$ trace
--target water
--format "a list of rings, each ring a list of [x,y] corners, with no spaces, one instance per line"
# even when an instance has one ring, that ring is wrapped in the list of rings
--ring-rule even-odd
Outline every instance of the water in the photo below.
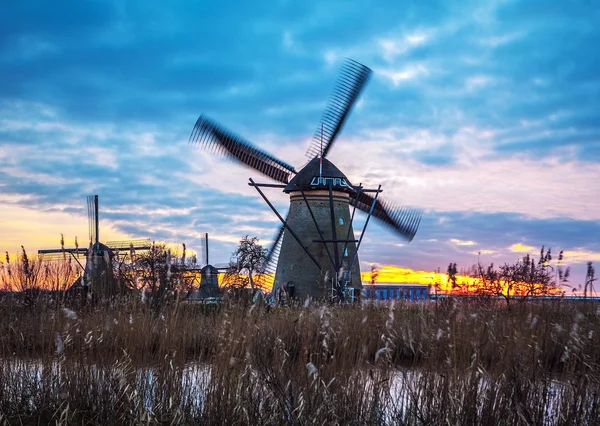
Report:
[[[121,360],[108,364],[79,364],[57,357],[49,362],[11,358],[0,360],[0,398],[5,406],[16,406],[35,412],[46,403],[49,394],[58,401],[68,401],[77,393],[77,401],[85,401],[92,408],[119,406],[127,406],[128,410],[147,413],[154,413],[165,410],[202,414],[207,396],[221,383],[211,383],[212,367],[202,363],[188,363],[181,369],[167,359],[158,365],[140,367],[134,366],[125,355]],[[501,391],[506,384],[503,377],[493,380],[483,372],[463,372],[455,377],[447,377],[447,373],[405,369],[384,372],[380,375],[373,375],[367,371],[357,370],[355,383],[362,385],[363,401],[368,401],[365,405],[380,411],[380,419],[386,424],[409,421],[431,409],[439,408],[440,400],[432,401],[431,397],[449,385],[454,391],[447,403],[454,404],[460,412],[461,406],[475,400],[475,410],[480,418],[490,404],[508,403]],[[525,397],[529,403],[528,410],[542,410],[542,425],[558,424],[566,403],[574,397],[571,383],[557,380],[546,380],[527,384]],[[273,390],[260,374],[252,373],[250,378],[255,382],[254,391],[260,390],[260,395],[266,399],[275,397]],[[593,394],[583,398],[583,403],[591,406],[594,402]],[[266,404],[260,409],[268,411],[273,404]],[[474,389],[477,393],[468,399],[468,392]],[[462,386],[465,390],[464,395],[456,392]],[[378,400],[377,405],[369,405],[374,400]],[[244,396],[244,390],[239,388],[240,395]]]

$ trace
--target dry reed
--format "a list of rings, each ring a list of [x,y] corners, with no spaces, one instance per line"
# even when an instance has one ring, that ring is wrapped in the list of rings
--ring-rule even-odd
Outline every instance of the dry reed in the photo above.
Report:
[[[39,303],[34,310],[4,300],[0,307],[0,424],[140,424],[247,424],[268,425],[289,424],[508,425],[513,424],[548,425],[598,425],[600,381],[600,308],[590,303],[568,303],[564,301],[532,301],[507,309],[504,305],[474,300],[449,300],[442,303],[399,303],[392,305],[327,306],[315,304],[305,307],[274,309],[228,305],[212,311],[197,305],[175,304],[158,313],[135,301],[121,301],[110,305],[72,310]]]

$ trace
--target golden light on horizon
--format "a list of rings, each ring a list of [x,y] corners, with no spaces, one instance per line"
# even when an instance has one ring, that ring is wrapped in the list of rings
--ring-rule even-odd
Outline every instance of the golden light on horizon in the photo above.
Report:
[[[455,275],[456,283],[453,284],[446,273],[431,271],[416,270],[390,265],[386,265],[377,270],[378,275],[374,285],[399,284],[406,284],[430,286],[430,293],[462,295],[472,295],[480,293],[483,288],[483,284],[481,279],[462,274]],[[274,280],[274,274],[267,274],[255,279],[257,283],[260,279],[261,286],[265,292],[271,291]],[[360,273],[363,285],[369,285],[371,281],[371,271],[364,271]],[[523,287],[527,284],[517,284],[510,292],[511,295],[517,295],[524,293]],[[496,291],[505,295],[508,293],[508,285],[502,281]],[[549,289],[549,293],[557,294],[562,293],[562,289],[559,288],[555,289]],[[223,279],[224,273],[219,273],[219,284],[223,283]]]
[[[0,238],[0,251],[16,254],[21,252],[21,244],[25,247],[28,253],[34,254],[39,249],[46,249],[59,248],[61,235],[63,233],[66,247],[74,247],[74,240],[77,235],[79,247],[88,247],[88,224],[86,216],[63,212],[45,212],[4,203],[0,202],[0,229],[4,230]],[[115,228],[109,223],[101,223],[101,240],[106,241],[114,241],[131,239]]]
[[[377,278],[374,285],[386,283],[393,284],[414,284],[434,286],[440,291],[446,293],[456,293],[456,289],[452,289],[452,284],[449,280],[448,275],[444,273],[432,271],[415,270],[408,268],[399,267],[391,265],[386,265],[377,270]],[[464,275],[456,275],[458,287],[468,287],[474,280],[472,277]],[[371,271],[363,271],[361,275],[363,283],[371,283]]]
[[[374,285],[395,284],[412,284],[427,285],[431,286],[431,294],[436,292],[444,294],[469,295],[477,294],[483,289],[484,285],[480,278],[467,275],[455,274],[456,284],[452,283],[447,273],[423,271],[417,271],[407,268],[398,267],[391,265],[386,265],[377,270],[378,274]],[[542,286],[536,285],[529,285],[522,283],[516,283],[509,293],[512,295],[523,295],[526,287],[531,290],[532,288],[540,290]],[[504,295],[508,294],[508,284],[502,281],[496,291]],[[366,271],[361,273],[361,277],[364,283],[371,283],[371,271]],[[549,288],[548,293],[557,294],[563,293],[561,288]]]

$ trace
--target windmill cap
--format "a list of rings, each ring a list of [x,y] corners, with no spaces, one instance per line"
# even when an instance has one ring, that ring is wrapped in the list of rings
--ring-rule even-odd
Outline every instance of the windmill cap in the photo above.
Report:
[[[285,194],[295,191],[307,191],[319,189],[328,189],[329,185],[333,185],[333,190],[350,193],[354,193],[355,190],[348,178],[331,162],[325,158],[322,159],[322,171],[320,171],[320,157],[315,157],[303,168],[291,180],[284,189]]]
[[[201,268],[201,274],[204,275],[209,274],[218,275],[219,272],[217,268],[212,265],[208,264]]]
[[[112,252],[110,248],[106,245],[100,242],[97,242],[93,244],[92,249],[97,252],[100,251],[107,251],[112,254]]]

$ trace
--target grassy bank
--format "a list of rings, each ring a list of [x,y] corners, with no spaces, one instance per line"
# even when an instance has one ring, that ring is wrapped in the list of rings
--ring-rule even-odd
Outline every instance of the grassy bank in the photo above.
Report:
[[[216,311],[207,311],[198,306],[176,304],[158,313],[134,301],[100,307],[72,310],[41,305],[33,309],[4,302],[0,307],[0,413],[7,424],[48,423],[130,424],[144,422],[183,424],[503,424],[593,424],[600,415],[600,310],[595,304],[572,304],[554,301],[523,303],[508,310],[503,304],[449,300],[442,303],[347,306],[314,306],[271,310],[227,305]]]

